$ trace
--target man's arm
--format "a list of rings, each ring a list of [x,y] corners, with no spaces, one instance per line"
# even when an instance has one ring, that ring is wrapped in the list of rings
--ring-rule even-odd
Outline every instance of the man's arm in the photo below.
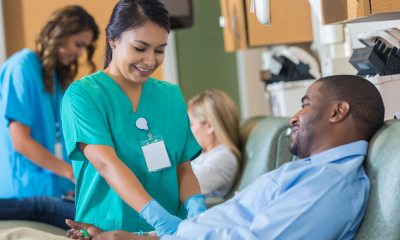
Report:
[[[363,215],[357,213],[358,209],[355,205],[359,204],[359,199],[352,199],[353,194],[350,186],[347,186],[348,182],[334,176],[338,174],[333,171],[324,171],[321,177],[307,180],[295,187],[288,186],[286,190],[274,198],[267,200],[267,195],[261,194],[256,195],[256,190],[261,191],[263,187],[258,184],[248,191],[240,193],[243,199],[235,202],[251,202],[251,206],[246,206],[243,213],[231,210],[240,210],[225,204],[210,210],[194,221],[188,220],[181,223],[178,230],[177,235],[185,238],[200,240],[225,239],[319,239],[341,239],[357,230],[357,223]],[[323,184],[329,180],[332,184]],[[269,189],[264,186],[265,192]],[[242,219],[242,215],[247,217]]]
[[[96,237],[96,240],[155,240],[160,239],[155,235],[151,235],[139,236],[126,231],[118,230],[120,231],[116,231],[104,232],[100,234]]]

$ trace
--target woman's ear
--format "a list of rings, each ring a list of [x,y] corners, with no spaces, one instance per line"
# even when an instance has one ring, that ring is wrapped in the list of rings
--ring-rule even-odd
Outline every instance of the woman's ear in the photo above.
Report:
[[[116,44],[115,40],[109,40],[108,43],[110,45],[111,49],[115,49],[116,45]]]
[[[332,106],[330,117],[330,122],[335,123],[335,122],[339,122],[345,119],[349,114],[350,110],[350,106],[348,102],[344,101],[336,101]]]
[[[214,134],[214,129],[210,122],[208,121],[207,120],[204,124],[206,125],[206,130],[207,134]]]

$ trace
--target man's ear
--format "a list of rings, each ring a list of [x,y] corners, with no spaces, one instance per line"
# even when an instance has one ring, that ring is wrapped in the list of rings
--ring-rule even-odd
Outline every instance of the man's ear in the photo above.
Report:
[[[332,106],[329,120],[333,123],[343,121],[349,114],[350,110],[350,106],[348,102],[344,101],[336,101]]]

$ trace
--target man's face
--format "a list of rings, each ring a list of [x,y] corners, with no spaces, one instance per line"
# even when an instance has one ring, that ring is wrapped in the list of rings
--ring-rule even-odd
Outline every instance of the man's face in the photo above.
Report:
[[[326,112],[326,101],[320,91],[321,83],[315,83],[310,86],[305,95],[302,99],[302,106],[301,110],[294,115],[290,121],[290,124],[292,128],[290,149],[291,153],[301,158],[309,157],[312,153],[317,147],[319,143],[319,141],[323,141],[321,134],[324,130],[324,115]]]

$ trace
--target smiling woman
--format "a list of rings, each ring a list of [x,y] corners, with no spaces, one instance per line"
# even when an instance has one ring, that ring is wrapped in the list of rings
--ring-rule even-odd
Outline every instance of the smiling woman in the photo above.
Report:
[[[0,107],[0,160],[0,167],[3,173],[0,177],[0,198],[16,197],[45,196],[54,196],[58,197],[74,189],[73,183],[74,179],[71,166],[65,154],[63,137],[61,132],[59,107],[64,91],[75,78],[78,68],[78,58],[86,49],[88,64],[94,68],[92,56],[95,49],[94,44],[98,36],[98,28],[92,16],[79,6],[68,6],[54,12],[43,27],[37,39],[35,50],[24,49],[11,56],[2,66],[0,70],[0,93],[2,100]]]
[[[113,230],[122,229],[133,232],[143,232],[156,230],[158,236],[175,232],[182,217],[192,217],[205,210],[205,201],[189,162],[199,154],[201,149],[191,132],[185,102],[178,86],[149,77],[162,64],[170,27],[168,12],[159,0],[120,0],[114,8],[109,22],[106,28],[106,47],[104,69],[74,82],[68,89],[62,102],[62,120],[68,155],[72,162],[77,179],[76,208],[75,220],[95,224],[104,230]],[[179,215],[182,208],[187,214]]]

